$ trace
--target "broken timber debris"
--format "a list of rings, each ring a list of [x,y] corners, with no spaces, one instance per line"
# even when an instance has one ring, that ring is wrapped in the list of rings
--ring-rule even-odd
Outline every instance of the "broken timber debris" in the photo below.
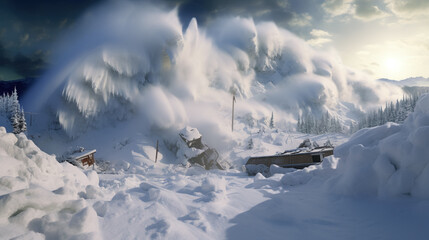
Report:
[[[92,166],[94,167],[95,165],[95,160],[94,155],[96,151],[95,149],[91,150],[85,150],[84,148],[80,148],[80,149],[75,151],[71,154],[67,156],[66,161],[76,166],[78,166],[84,169],[89,167]]]
[[[178,158],[182,161],[182,164],[187,165],[189,164],[194,165],[199,165],[207,170],[214,169],[218,169],[225,170],[230,166],[226,162],[222,162],[219,154],[216,149],[208,147],[207,145],[202,142],[202,136],[196,128],[186,127],[179,133],[180,138],[177,143],[178,150],[176,154]]]
[[[321,147],[316,143],[311,144],[310,140],[306,139],[297,149],[289,150],[279,154],[268,156],[250,157],[247,162],[245,166],[246,170],[249,175],[254,175],[259,172],[263,174],[269,174],[270,165],[274,164],[284,168],[304,168],[313,165],[320,164],[324,158],[328,156],[333,155],[334,148],[329,140]]]

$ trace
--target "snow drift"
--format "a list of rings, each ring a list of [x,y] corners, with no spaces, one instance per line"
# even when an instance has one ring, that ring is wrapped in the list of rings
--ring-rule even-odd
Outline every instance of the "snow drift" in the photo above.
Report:
[[[347,142],[335,148],[334,157],[325,158],[324,162],[320,165],[292,172],[287,172],[280,181],[286,186],[291,186],[305,184],[311,181],[319,181],[324,183],[327,191],[345,195],[389,197],[394,196],[411,196],[419,198],[429,199],[429,189],[427,185],[429,178],[429,150],[427,146],[429,139],[429,94],[422,96],[417,103],[414,113],[410,114],[403,124],[388,123],[382,126],[363,129],[354,134]]]
[[[184,32],[177,15],[177,9],[165,11],[146,4],[116,2],[99,7],[83,17],[76,27],[61,40],[53,60],[55,64],[27,98],[26,105],[34,105],[28,108],[44,107],[49,102],[61,125],[69,135],[78,135],[90,128],[104,126],[132,118],[140,118],[139,131],[147,127],[178,130],[187,125],[197,127],[211,144],[227,138],[228,132],[231,95],[238,95],[237,116],[249,116],[255,119],[267,118],[274,110],[279,126],[292,127],[299,112],[306,111],[318,113],[329,111],[334,114],[340,111],[352,111],[373,104],[379,104],[390,98],[394,99],[402,96],[402,91],[395,87],[386,88],[380,87],[382,83],[367,81],[366,77],[345,67],[335,52],[317,52],[308,46],[306,42],[271,22],[255,23],[251,18],[227,17],[216,19],[207,26],[199,27],[196,19],[192,19]],[[344,105],[343,102],[362,103]]]
[[[409,195],[429,199],[429,189],[427,186],[429,179],[429,150],[427,146],[429,139],[429,95],[424,95],[417,103],[414,113],[410,114],[403,125],[399,125],[391,123],[378,127],[362,130],[353,135],[349,141],[336,149],[335,156],[340,158],[338,165],[339,176],[332,180],[334,188],[337,192],[349,194],[386,196],[399,195]]]
[[[89,171],[85,174],[75,167],[67,163],[61,164],[54,157],[43,152],[22,134],[16,135],[6,132],[4,127],[0,127],[0,163],[2,167],[0,171],[0,238],[7,239],[18,237],[25,239],[68,239],[72,238],[87,239],[99,239],[98,221],[96,211],[81,198],[92,198],[101,192],[98,187],[98,176],[94,171]]]

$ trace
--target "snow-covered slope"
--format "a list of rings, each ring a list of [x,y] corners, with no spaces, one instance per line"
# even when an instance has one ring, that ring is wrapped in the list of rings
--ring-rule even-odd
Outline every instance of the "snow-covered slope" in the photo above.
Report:
[[[43,152],[22,134],[17,135],[6,133],[5,128],[0,127],[0,184],[0,239],[9,239],[19,237],[16,239],[69,239],[73,238],[84,239],[99,239],[101,236],[99,232],[99,226],[96,212],[83,198],[94,198],[100,193],[98,185],[98,174],[89,170],[85,175],[82,171],[67,163],[61,164],[54,157]]]
[[[353,135],[349,141],[336,149],[335,155],[341,159],[337,169],[340,176],[333,181],[337,191],[352,194],[363,194],[384,196],[399,195],[409,195],[429,199],[429,189],[427,185],[429,178],[429,148],[426,146],[429,141],[429,95],[424,95],[418,102],[413,113],[409,115],[403,125],[399,125],[391,123],[375,128],[362,130]]]
[[[285,174],[281,181],[287,185],[299,185],[311,181],[314,176],[323,177],[326,181],[325,187],[332,193],[355,196],[378,196],[384,198],[395,196],[411,196],[423,199],[429,199],[429,189],[427,185],[429,177],[429,150],[426,145],[429,140],[429,94],[426,94],[418,101],[414,112],[410,114],[403,124],[388,123],[382,126],[364,129],[357,132],[345,143],[335,148],[335,158],[330,158],[321,165],[300,171]]]
[[[293,132],[297,114],[307,110],[316,113],[328,111],[346,121],[362,108],[402,97],[402,90],[366,80],[364,76],[345,67],[335,53],[314,51],[302,40],[272,23],[256,23],[251,19],[237,17],[214,19],[208,26],[200,28],[194,18],[183,32],[175,10],[168,12],[149,6],[116,1],[87,14],[71,33],[65,37],[54,58],[55,65],[24,103],[27,110],[33,102],[39,109],[27,134],[47,152],[61,154],[71,147],[78,145],[97,150],[97,163],[110,162],[105,173],[98,175],[92,171],[84,172],[66,163],[59,164],[54,157],[44,153],[23,135],[13,135],[0,128],[0,162],[4,167],[0,172],[0,238],[45,239],[87,239],[103,237],[109,239],[282,239],[286,236],[295,239],[406,239],[425,239],[429,233],[426,222],[429,213],[428,192],[424,184],[428,180],[428,152],[424,144],[428,141],[429,97],[424,97],[403,125],[388,124],[377,128],[361,130],[320,165],[300,170],[282,169],[272,165],[271,172],[275,174],[267,179],[261,175],[250,177],[240,169],[249,156],[267,155],[294,148],[307,137],[322,143],[329,139],[336,145],[345,141],[347,136],[336,134],[315,136]],[[204,142],[218,150],[222,158],[230,162],[234,169],[205,171],[197,166],[184,168],[174,152],[180,130],[186,126],[196,127],[203,137]],[[230,131],[232,94],[236,94],[234,131]],[[268,120],[273,112],[275,128],[268,128]],[[158,163],[154,162],[157,139],[159,143]],[[56,125],[56,117],[61,128],[72,138],[68,138]]]
[[[403,95],[399,87],[384,87],[383,83],[367,81],[367,77],[344,66],[335,52],[319,52],[309,47],[305,41],[270,22],[255,23],[251,18],[229,17],[215,19],[208,26],[199,27],[195,18],[185,27],[180,24],[176,10],[166,12],[152,6],[117,2],[94,10],[83,18],[76,28],[65,37],[56,52],[56,63],[33,90],[25,102],[26,108],[39,112],[46,109],[46,104],[51,105],[52,117],[56,118],[69,135],[78,136],[93,128],[105,128],[132,119],[139,119],[140,125],[134,127],[139,131],[152,127],[176,131],[188,125],[198,128],[204,136],[222,141],[228,137],[232,94],[237,95],[236,116],[249,116],[254,119],[269,117],[273,111],[279,126],[294,127],[298,113],[305,111],[320,114],[328,111],[335,116],[339,115],[343,122],[349,121],[350,113],[371,105],[382,104],[387,100],[395,100]]]
[[[177,164],[155,163],[146,160],[133,171],[97,175],[93,172],[87,172],[87,176],[70,165],[57,163],[53,157],[43,153],[22,135],[8,134],[1,128],[0,158],[3,165],[10,165],[0,176],[0,185],[4,195],[0,196],[0,238],[11,238],[17,236],[29,239],[41,239],[96,238],[101,235],[106,239],[240,239],[259,239],[263,238],[282,239],[286,236],[296,239],[376,239],[380,238],[397,239],[425,239],[429,233],[426,222],[429,213],[428,192],[425,186],[428,176],[428,153],[424,145],[427,141],[429,121],[429,95],[425,95],[418,103],[415,112],[409,116],[403,125],[390,124],[357,132],[351,140],[336,148],[335,157],[326,158],[322,164],[301,170],[282,169],[272,165],[271,170],[274,175],[268,178],[258,174],[253,178],[238,170],[221,171],[217,170],[207,171],[197,167],[184,168]],[[249,155],[272,154],[279,150],[295,146],[309,135],[280,132],[275,129],[263,129],[252,135],[254,146],[236,144],[227,157],[237,162],[244,162]],[[119,146],[121,155],[130,150],[133,155],[146,159],[143,153],[132,151],[135,139]],[[327,137],[332,141],[340,142],[346,139],[333,135],[312,137],[322,143]],[[234,136],[244,142],[249,142],[246,134]],[[246,125],[239,123],[237,127],[238,131]],[[143,148],[147,143],[139,142]],[[162,159],[175,157],[166,155]]]
[[[419,87],[429,87],[429,78],[420,77],[417,77],[413,78],[409,78],[402,80],[399,81],[387,79],[379,79],[379,81],[384,82],[385,82],[399,86]]]

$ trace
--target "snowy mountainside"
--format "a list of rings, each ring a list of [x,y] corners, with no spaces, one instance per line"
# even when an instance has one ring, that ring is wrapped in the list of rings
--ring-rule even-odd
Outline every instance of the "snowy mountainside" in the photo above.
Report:
[[[227,17],[215,19],[208,25],[200,28],[194,18],[184,32],[175,10],[168,12],[146,5],[115,1],[86,14],[71,33],[65,36],[53,58],[55,64],[24,102],[25,108],[39,113],[25,135],[8,133],[0,126],[0,163],[5,167],[0,170],[0,239],[282,239],[286,236],[292,239],[426,239],[429,234],[427,223],[429,214],[428,189],[428,157],[429,96],[423,97],[403,125],[391,124],[359,131],[351,137],[341,134],[312,135],[294,132],[297,115],[307,111],[315,114],[328,112],[343,122],[350,121],[365,108],[403,97],[401,88],[365,80],[365,76],[344,66],[334,52],[319,52],[311,48],[301,39],[270,22],[255,23],[251,18]],[[241,168],[250,156],[272,155],[296,147],[307,138],[322,144],[328,140],[336,146],[335,155],[324,159],[322,164],[299,170],[271,166],[272,176],[266,177],[260,174],[250,178]],[[232,169],[207,171],[199,166],[184,166],[175,153],[180,131],[188,126],[199,129],[187,137],[193,139],[201,135],[203,142],[219,151],[221,157],[232,165]],[[52,153],[59,156],[76,145],[97,150],[95,157],[100,171],[83,171],[67,163],[58,163]],[[231,132],[231,112],[232,94],[236,95],[234,128]],[[155,164],[157,140],[159,144],[158,160]],[[270,126],[270,115],[275,126]]]
[[[129,160],[117,163],[127,164],[128,170],[124,166],[113,174],[98,174],[93,171],[82,171],[67,163],[58,163],[54,156],[44,153],[22,134],[15,135],[7,132],[1,127],[0,162],[4,167],[0,173],[0,221],[0,238],[65,239],[76,237],[87,239],[112,238],[112,239],[139,238],[170,239],[174,238],[199,239],[214,239],[225,238],[225,231],[230,225],[229,220],[238,214],[267,199],[259,189],[243,187],[252,183],[253,179],[240,170],[221,171],[217,170],[207,171],[199,167],[183,167],[175,161],[175,156],[160,154],[158,163],[154,164],[155,149],[140,136],[132,136],[114,147],[110,152],[113,156]],[[272,154],[285,148],[294,146],[309,135],[286,134],[266,128],[253,137],[256,146],[250,150],[246,145],[238,146],[229,154],[228,159],[239,158],[242,165],[248,155],[263,154]],[[321,142],[328,138],[336,142],[346,140],[340,136],[315,136]],[[244,133],[240,138],[247,139]],[[244,125],[238,124],[238,129]],[[283,142],[285,137],[290,138]]]
[[[48,198],[49,211],[37,205],[20,205],[24,212],[15,211],[11,203],[1,204],[3,212],[0,236],[6,238],[18,236],[34,239],[66,239],[74,236],[87,239],[96,238],[96,233],[107,239],[131,239],[135,238],[152,239],[259,239],[268,237],[272,239],[283,239],[286,235],[292,238],[308,239],[319,238],[325,239],[352,238],[376,239],[381,236],[391,239],[424,239],[429,234],[426,225],[429,208],[427,197],[427,188],[420,188],[427,177],[427,152],[422,146],[427,135],[429,97],[425,96],[419,102],[415,111],[403,125],[388,125],[359,131],[347,142],[337,148],[336,156],[326,158],[322,164],[301,170],[285,169],[272,166],[271,172],[275,174],[267,178],[259,174],[254,177],[235,169],[224,171],[215,170],[207,171],[199,167],[184,168],[176,164],[168,164],[176,158],[167,154],[161,157],[161,161],[155,164],[150,157],[154,153],[149,146],[150,135],[145,138],[136,135],[124,140],[114,148],[124,159],[130,157],[128,153],[145,161],[128,161],[129,171],[120,171],[115,174],[98,174],[87,171],[87,176],[70,165],[58,164],[53,157],[39,152],[22,134],[17,137],[27,144],[14,145],[16,137],[11,134],[0,138],[9,143],[0,145],[1,151],[28,146],[58,170],[52,170],[48,178],[61,180],[55,184],[63,185],[62,180],[71,171],[75,176],[62,187],[45,185],[45,191],[26,197],[16,193],[21,191],[32,192],[38,185],[24,185],[1,197],[0,202],[15,195],[14,202],[21,203],[24,198],[35,202]],[[239,122],[234,137],[234,149],[227,157],[243,164],[248,156],[273,154],[286,148],[294,148],[307,137],[320,143],[328,139],[336,145],[347,140],[344,136],[336,135],[315,136],[283,132],[258,125],[250,130],[254,146],[248,147],[249,137],[243,129],[249,126]],[[100,136],[100,131],[90,130],[86,136],[94,142],[95,136]],[[377,168],[382,164],[395,164],[396,168],[383,167]],[[6,158],[6,165],[21,158]],[[66,211],[57,206],[71,207],[72,212]],[[404,147],[398,147],[397,143],[402,143],[405,138]],[[73,200],[55,206],[65,199]],[[58,200],[56,194],[65,197]],[[42,214],[35,210],[41,208]],[[392,148],[401,153],[392,152]],[[374,171],[384,169],[390,171]]]
[[[337,194],[353,196],[377,196],[383,198],[388,198],[394,196],[410,196],[422,199],[429,199],[429,189],[426,184],[429,176],[429,151],[426,145],[428,141],[429,117],[429,93],[419,99],[413,113],[409,115],[403,124],[387,123],[381,126],[359,130],[346,142],[335,149],[335,158],[328,158],[322,165],[308,168],[304,170],[285,174],[281,181],[287,185],[298,185],[308,183],[315,176],[324,178],[325,189],[329,192]]]
[[[388,99],[402,96],[402,90],[396,87],[384,88],[382,83],[367,81],[367,77],[344,66],[338,56],[332,52],[318,52],[307,45],[305,41],[270,22],[255,23],[251,18],[230,17],[217,19],[207,26],[200,28],[194,18],[183,32],[176,10],[166,12],[151,6],[129,3],[123,4],[115,3],[95,10],[81,21],[71,33],[64,38],[56,54],[57,62],[28,96],[25,104],[41,111],[49,105],[52,118],[57,118],[63,129],[71,136],[79,136],[94,128],[109,128],[137,118],[141,124],[134,127],[142,132],[155,128],[177,132],[187,125],[197,127],[206,138],[221,142],[229,137],[228,128],[232,94],[237,95],[236,116],[251,116],[254,120],[269,116],[273,111],[279,125],[285,129],[294,127],[298,113],[311,112],[317,115],[328,111],[333,115],[340,115],[343,123],[351,121],[349,112],[360,111],[366,107],[384,103]]]
[[[425,146],[429,139],[429,95],[427,94],[419,99],[413,113],[408,116],[403,125],[388,123],[382,126],[371,129],[365,129],[358,132],[346,143],[336,149],[336,156],[342,159],[339,163],[338,170],[341,174],[336,184],[339,191],[348,193],[352,186],[360,186],[351,192],[354,194],[364,194],[384,196],[397,195],[409,195],[429,199],[429,189],[426,184],[429,178],[429,149]]]
[[[396,80],[384,79],[379,79],[379,81],[384,82],[385,82],[399,86],[418,87],[429,87],[429,78],[419,77],[415,77],[413,78],[409,78],[397,81]]]

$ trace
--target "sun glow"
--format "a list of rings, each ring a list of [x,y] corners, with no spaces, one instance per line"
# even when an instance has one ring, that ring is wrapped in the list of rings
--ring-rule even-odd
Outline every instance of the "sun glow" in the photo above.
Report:
[[[384,63],[384,67],[389,70],[398,71],[398,70],[401,66],[401,62],[398,58],[394,58],[390,57],[392,58],[387,58]]]
[[[392,77],[400,75],[403,69],[403,63],[400,57],[387,57],[383,62],[382,67],[383,71],[387,76]]]

